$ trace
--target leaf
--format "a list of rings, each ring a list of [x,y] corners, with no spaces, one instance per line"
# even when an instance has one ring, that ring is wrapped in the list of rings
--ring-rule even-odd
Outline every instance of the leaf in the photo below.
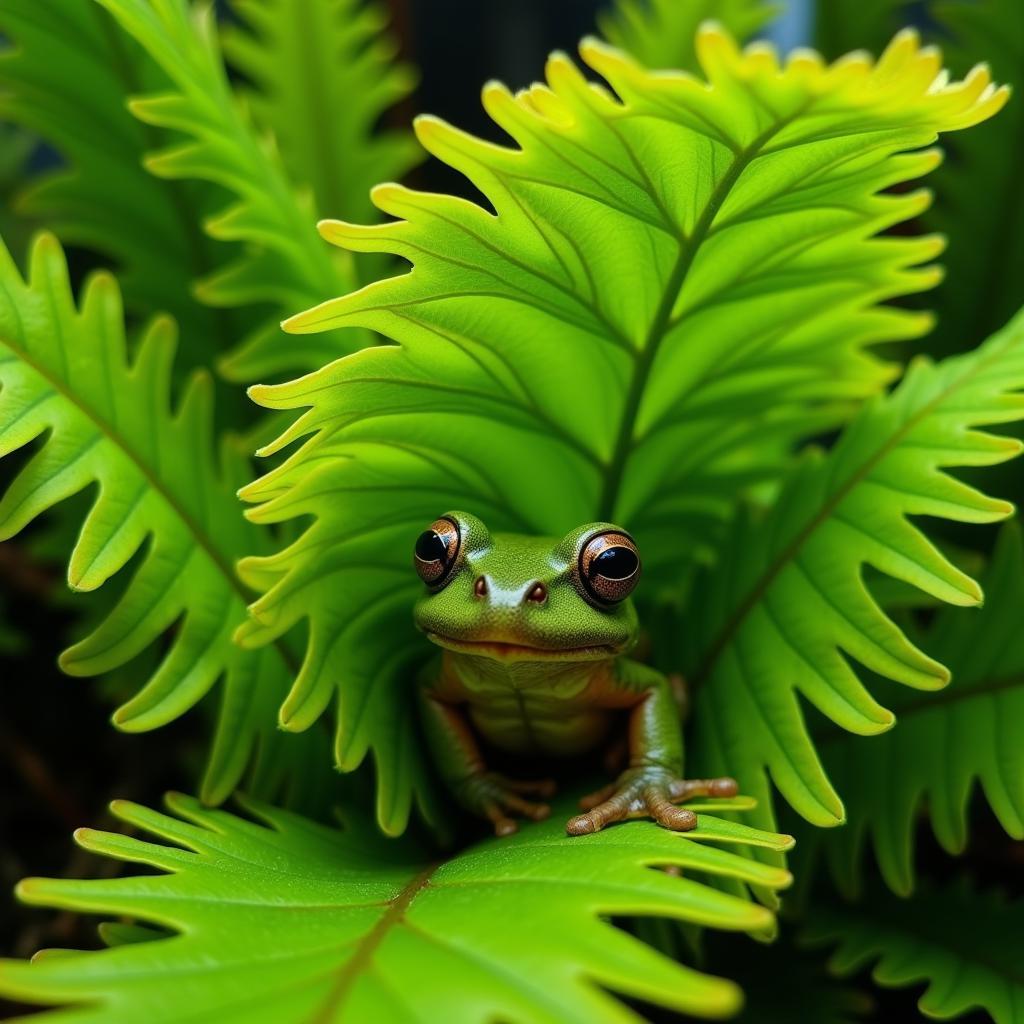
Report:
[[[937,187],[945,200],[927,215],[928,226],[948,235],[951,243],[945,260],[948,272],[935,297],[940,316],[931,347],[938,353],[959,351],[995,330],[1024,303],[1024,289],[1019,268],[1024,266],[1024,198],[1020,186],[1020,168],[1024,163],[1024,105],[1018,100],[1007,107],[1006,116],[951,145],[950,155],[937,178]],[[981,2],[933,2],[931,6],[938,20],[954,67],[960,67],[982,55],[1016,91],[1024,87],[1024,20],[1017,0],[985,0]]]
[[[483,517],[492,529],[557,535],[603,518],[627,525],[643,550],[649,590],[677,587],[688,562],[709,555],[738,496],[755,481],[779,474],[793,439],[844,419],[859,401],[883,387],[894,371],[869,353],[874,343],[917,336],[928,318],[878,303],[934,283],[935,270],[917,265],[939,251],[936,240],[874,236],[923,207],[923,194],[879,195],[883,188],[927,172],[936,155],[919,151],[941,129],[963,128],[997,110],[1005,98],[979,69],[963,83],[942,86],[937,55],[919,50],[912,35],[900,36],[877,66],[860,56],[828,68],[804,53],[781,69],[763,45],[741,54],[719,29],[705,28],[697,45],[710,85],[688,75],[647,73],[623,55],[593,40],[582,45],[585,62],[606,77],[619,98],[586,79],[564,55],[550,59],[547,84],[514,97],[497,84],[485,88],[484,106],[521,148],[485,144],[430,117],[416,123],[426,149],[468,175],[496,212],[459,199],[382,185],[373,194],[381,210],[406,219],[371,228],[328,222],[324,235],[357,251],[390,251],[411,261],[412,271],[318,306],[290,321],[292,331],[364,326],[400,343],[362,351],[288,385],[252,389],[255,399],[271,409],[304,410],[266,455],[306,438],[295,453],[243,492],[260,524],[312,519],[304,535],[276,555],[244,561],[241,572],[261,592],[239,639],[260,646],[308,619],[309,644],[302,670],[281,712],[285,729],[306,729],[339,694],[338,763],[351,770],[372,750],[381,776],[381,823],[400,832],[417,777],[407,762],[415,741],[406,679],[424,646],[412,629],[410,607],[421,586],[407,565],[414,538],[441,510],[462,507]]]
[[[952,478],[946,468],[996,465],[1020,453],[1022,443],[977,428],[1024,419],[1024,314],[975,352],[934,365],[917,360],[893,394],[870,401],[827,455],[812,452],[784,487],[772,512],[759,521],[740,515],[719,565],[694,587],[698,595],[685,618],[692,648],[687,674],[696,693],[693,758],[699,774],[726,767],[761,804],[758,821],[771,821],[769,779],[798,813],[817,826],[839,825],[844,819],[844,807],[826,775],[804,720],[798,694],[843,729],[865,737],[891,729],[895,716],[875,701],[856,673],[856,664],[920,691],[937,691],[949,682],[949,669],[914,645],[872,597],[861,577],[865,566],[902,580],[951,605],[979,605],[982,589],[933,545],[910,517],[927,516],[968,523],[989,523],[1007,517],[1013,507]],[[886,794],[899,782],[886,780]]]
[[[188,138],[146,158],[146,169],[161,178],[209,181],[231,192],[232,203],[205,222],[205,230],[215,239],[244,243],[246,254],[196,285],[201,300],[219,308],[268,303],[272,318],[218,363],[220,370],[232,381],[250,380],[316,368],[367,341],[365,334],[352,331],[346,339],[333,334],[303,346],[283,338],[276,322],[279,310],[300,308],[356,284],[351,259],[334,259],[315,233],[315,216],[310,196],[299,197],[286,175],[272,139],[258,135],[234,96],[219,53],[212,7],[191,9],[184,0],[97,0],[167,75],[173,88],[131,102],[131,110],[143,123],[184,135]]]
[[[142,689],[113,715],[122,730],[137,732],[162,726],[190,708],[220,679],[224,685],[218,731],[203,787],[204,799],[220,801],[234,788],[256,749],[276,742],[272,713],[292,675],[284,642],[253,652],[236,648],[230,634],[244,617],[248,593],[233,569],[238,556],[266,543],[259,532],[242,521],[234,493],[244,471],[244,460],[225,445],[219,462],[213,448],[211,379],[196,371],[172,409],[170,378],[175,342],[174,323],[165,317],[154,321],[128,353],[119,290],[109,273],[91,277],[76,308],[62,251],[53,236],[42,235],[32,248],[29,278],[23,281],[9,254],[0,245],[0,457],[34,444],[35,450],[0,498],[0,540],[9,539],[54,505],[90,487],[97,489],[68,562],[68,585],[75,591],[95,591],[132,561],[134,570],[115,604],[92,633],[61,654],[60,666],[71,675],[93,676],[125,665],[146,649],[164,644],[162,656]]]
[[[337,831],[252,801],[242,804],[256,823],[173,794],[167,802],[175,818],[123,801],[111,806],[117,818],[166,842],[158,843],[83,828],[75,838],[88,851],[157,869],[157,874],[92,881],[29,879],[18,888],[21,898],[33,904],[122,916],[174,931],[174,936],[34,963],[0,961],[0,993],[24,1001],[77,1006],[59,1019],[86,1022],[180,1021],[193,1015],[225,1022],[375,1021],[472,1022],[628,1022],[641,1020],[610,992],[708,1017],[729,1015],[741,998],[735,985],[675,963],[603,920],[610,915],[657,915],[735,931],[764,926],[772,917],[764,908],[710,889],[700,879],[724,875],[777,887],[787,884],[788,873],[760,865],[718,844],[787,846],[790,840],[702,814],[698,829],[684,837],[648,823],[631,823],[582,840],[566,838],[559,819],[528,827],[510,839],[486,841],[442,861],[429,862],[411,843],[385,840],[371,827]],[[687,877],[672,877],[656,867],[679,865]]]
[[[382,6],[357,0],[233,0],[232,7],[242,22],[222,29],[224,57],[254,85],[249,100],[254,119],[277,138],[281,158],[292,181],[311,187],[319,215],[363,219],[371,217],[370,189],[380,181],[399,180],[424,155],[409,132],[390,130],[375,134],[374,127],[387,110],[410,94],[416,77],[407,65],[396,63],[396,44],[384,31],[386,20]]]
[[[0,116],[39,136],[59,151],[67,165],[36,175],[18,200],[17,210],[46,224],[68,243],[91,249],[116,265],[129,310],[145,318],[162,311],[174,315],[182,330],[180,365],[188,369],[207,362],[218,346],[227,347],[233,327],[222,314],[198,304],[191,296],[192,283],[225,260],[231,249],[205,236],[199,225],[214,198],[211,188],[154,179],[142,166],[142,155],[152,143],[150,131],[131,116],[124,103],[128,95],[142,89],[166,88],[166,77],[96,3],[61,0],[6,0],[0,7],[0,29],[14,44],[0,56]]]
[[[996,816],[1011,838],[1024,839],[1024,641],[1018,616],[1024,604],[1024,555],[1019,522],[1005,526],[983,581],[986,600],[980,611],[945,611],[928,632],[924,645],[952,674],[952,683],[941,691],[893,695],[898,727],[868,742],[841,734],[825,734],[817,741],[829,776],[848,797],[848,826],[821,838],[837,877],[847,892],[856,892],[865,841],[871,840],[883,879],[897,894],[908,895],[913,887],[914,828],[920,808],[926,808],[938,841],[951,855],[963,852],[967,839],[966,808],[977,781]]]
[[[977,1006],[988,1012],[996,1024],[1020,1024],[1024,1019],[1024,934],[1020,927],[1024,907],[993,892],[976,892],[964,884],[937,890],[925,890],[910,900],[899,899],[882,891],[855,905],[815,905],[805,934],[808,942],[838,946],[829,963],[835,974],[851,975],[877,960],[871,976],[885,987],[902,987],[926,981],[928,987],[917,1004],[924,1015],[942,1020],[952,1019]]]
[[[744,41],[752,37],[778,13],[779,6],[763,0],[616,0],[610,9],[598,14],[598,26],[601,33],[611,44],[625,51],[649,68],[663,68],[699,72],[700,68],[694,43],[699,25],[712,18],[739,40]]]

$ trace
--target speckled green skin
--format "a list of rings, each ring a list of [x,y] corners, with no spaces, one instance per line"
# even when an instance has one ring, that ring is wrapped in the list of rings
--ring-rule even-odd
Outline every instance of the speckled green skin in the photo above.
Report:
[[[439,591],[426,591],[415,606],[415,624],[443,651],[421,673],[419,693],[427,739],[440,774],[457,799],[471,811],[490,819],[499,835],[514,831],[512,816],[544,817],[548,807],[524,796],[549,796],[554,784],[517,782],[488,772],[478,740],[513,754],[570,757],[591,749],[605,739],[615,710],[629,712],[629,766],[617,783],[582,802],[588,811],[567,823],[569,834],[585,834],[621,818],[649,814],[668,827],[685,830],[697,824],[694,813],[672,806],[670,801],[712,791],[709,784],[680,781],[683,756],[679,707],[666,677],[622,656],[634,646],[638,631],[637,615],[630,599],[606,608],[589,601],[575,574],[582,545],[597,533],[620,529],[610,524],[588,524],[559,539],[490,533],[480,520],[461,512],[447,514],[459,522],[462,541],[459,563]],[[544,601],[528,599],[538,582],[547,589]],[[486,583],[485,595],[474,590],[481,577]]]

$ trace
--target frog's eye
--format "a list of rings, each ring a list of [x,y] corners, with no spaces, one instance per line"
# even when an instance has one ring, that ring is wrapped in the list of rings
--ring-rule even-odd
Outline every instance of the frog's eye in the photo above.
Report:
[[[458,561],[461,547],[460,529],[456,521],[447,517],[441,517],[419,536],[416,542],[414,552],[414,565],[420,578],[431,588],[438,588],[446,582]]]
[[[639,553],[631,537],[624,533],[611,531],[593,536],[584,545],[579,556],[579,578],[587,595],[597,603],[606,605],[620,602],[630,595],[639,580],[641,569]]]

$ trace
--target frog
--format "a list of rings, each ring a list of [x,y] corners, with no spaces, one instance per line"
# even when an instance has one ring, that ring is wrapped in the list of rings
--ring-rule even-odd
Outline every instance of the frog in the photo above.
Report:
[[[512,835],[522,821],[547,819],[556,786],[553,779],[518,778],[490,770],[487,751],[518,764],[531,758],[566,759],[582,756],[611,743],[613,721],[627,716],[627,762],[617,778],[580,800],[580,812],[565,823],[568,836],[586,836],[625,819],[648,817],[670,830],[685,832],[697,827],[697,813],[679,804],[696,797],[733,797],[738,791],[733,778],[683,779],[683,730],[679,699],[670,677],[629,656],[639,642],[639,618],[632,596],[643,572],[639,548],[628,530],[607,521],[578,526],[560,538],[490,531],[481,519],[460,510],[439,515],[413,542],[413,565],[424,587],[412,610],[415,625],[438,650],[418,673],[416,690],[423,733],[433,762],[448,792],[469,813],[489,822],[497,836]]]

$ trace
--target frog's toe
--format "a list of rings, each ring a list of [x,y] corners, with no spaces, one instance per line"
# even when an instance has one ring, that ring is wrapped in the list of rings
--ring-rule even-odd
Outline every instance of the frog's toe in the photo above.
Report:
[[[725,798],[735,796],[739,789],[737,781],[730,777],[720,777],[711,779],[698,779],[692,780],[676,779],[671,783],[670,790],[671,799],[675,801],[681,801],[697,797],[714,797]]]

